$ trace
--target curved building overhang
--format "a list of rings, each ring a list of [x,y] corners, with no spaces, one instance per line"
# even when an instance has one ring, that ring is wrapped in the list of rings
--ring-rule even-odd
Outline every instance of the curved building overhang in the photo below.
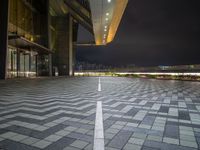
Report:
[[[96,45],[105,45],[109,43],[113,40],[115,36],[120,23],[122,17],[128,2],[128,0],[89,0],[90,4],[91,13],[92,17],[93,28],[95,39]]]
[[[97,45],[105,45],[113,41],[120,23],[122,17],[128,2],[128,0],[50,0],[50,14],[53,16],[63,16],[69,13],[71,14],[74,19],[91,33],[94,35],[95,43]]]

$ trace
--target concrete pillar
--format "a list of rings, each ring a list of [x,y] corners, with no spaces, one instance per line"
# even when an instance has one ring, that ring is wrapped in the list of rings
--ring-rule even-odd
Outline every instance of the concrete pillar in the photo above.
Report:
[[[58,72],[60,76],[73,76],[73,20],[71,16],[69,15],[68,15],[64,17],[57,17],[56,20],[56,28],[57,32],[56,45],[56,65],[58,68]]]
[[[52,76],[52,54],[49,54],[49,58],[48,56],[49,62],[49,76]]]
[[[6,79],[6,74],[7,70],[5,69],[7,69],[6,64],[7,66],[7,57],[8,41],[8,26],[9,10],[9,0],[0,0],[0,79]]]
[[[69,44],[69,76],[73,76],[74,74],[74,70],[73,72],[74,68],[73,65],[74,67],[74,60],[73,62],[74,57],[73,52],[73,19],[70,14],[69,19],[69,42],[68,40]]]
[[[46,0],[46,5],[47,9],[46,7],[47,12],[46,10],[47,20],[47,32],[46,30],[47,34],[47,38],[48,36],[47,41],[47,47],[52,50],[51,43],[50,44],[51,40],[51,29],[50,28],[51,22],[50,7],[50,0]],[[48,57],[49,61],[49,76],[52,76],[52,66],[53,68],[52,63],[52,54],[49,54],[49,59]]]
[[[50,43],[51,41],[50,27],[51,23],[51,17],[49,12],[50,6],[50,0],[44,0],[44,2],[43,13],[39,14],[35,14],[35,21],[40,20],[38,25],[38,23],[36,24],[35,22],[34,30],[36,34],[41,34],[41,37],[39,41],[38,42],[42,45],[50,49],[51,49]],[[41,64],[38,67],[38,76],[52,76],[52,54],[49,54],[39,53],[38,58],[38,62]],[[48,65],[46,62],[45,64],[45,59],[48,59]]]
[[[73,22],[73,43],[76,43],[78,39],[78,32],[79,24],[77,22]],[[73,46],[73,76],[74,74],[75,67],[76,61],[76,48],[77,48],[75,44]]]

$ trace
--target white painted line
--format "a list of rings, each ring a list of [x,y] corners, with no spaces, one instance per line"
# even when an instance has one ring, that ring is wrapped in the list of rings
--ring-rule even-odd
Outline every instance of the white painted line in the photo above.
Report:
[[[97,101],[96,116],[95,124],[94,137],[94,143],[93,150],[104,150],[104,136],[103,121],[102,105],[102,101]]]
[[[101,81],[99,76],[98,88],[99,93],[101,90]]]

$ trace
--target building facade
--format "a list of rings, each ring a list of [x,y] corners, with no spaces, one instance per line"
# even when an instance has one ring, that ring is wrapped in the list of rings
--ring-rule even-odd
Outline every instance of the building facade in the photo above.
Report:
[[[48,5],[49,5],[47,0],[35,2],[36,1],[18,0],[2,0],[0,5],[1,9],[0,16],[1,36],[0,34],[1,44],[0,46],[1,50],[1,79],[7,78],[24,77],[33,77],[41,75],[50,75],[51,68],[50,65],[52,51],[50,49],[49,45],[50,41],[49,36],[49,15],[48,11],[49,11]]]

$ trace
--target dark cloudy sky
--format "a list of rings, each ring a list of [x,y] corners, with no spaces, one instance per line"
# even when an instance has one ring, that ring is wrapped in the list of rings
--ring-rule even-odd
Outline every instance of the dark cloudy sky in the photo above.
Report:
[[[189,64],[200,64],[200,4],[199,0],[130,0],[122,20],[116,36],[113,42],[107,46],[93,47],[77,47],[77,61],[85,61],[93,63],[111,64],[134,64],[142,66],[168,65]],[[90,41],[90,35],[80,27],[79,34],[79,41]]]

